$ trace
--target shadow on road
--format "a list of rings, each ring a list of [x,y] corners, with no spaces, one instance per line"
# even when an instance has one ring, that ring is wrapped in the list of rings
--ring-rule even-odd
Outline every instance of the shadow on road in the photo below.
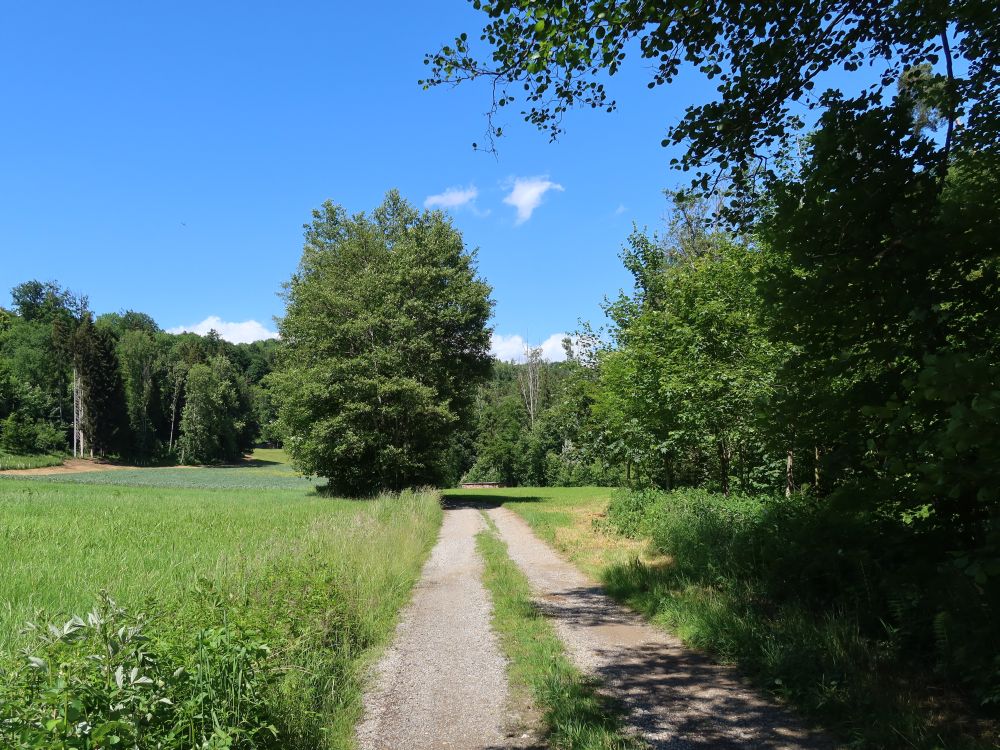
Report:
[[[510,495],[502,494],[491,491],[489,494],[473,492],[461,493],[450,493],[442,495],[442,506],[446,509],[472,508],[477,509],[491,509],[500,507],[507,502],[541,502],[543,498],[536,496]]]

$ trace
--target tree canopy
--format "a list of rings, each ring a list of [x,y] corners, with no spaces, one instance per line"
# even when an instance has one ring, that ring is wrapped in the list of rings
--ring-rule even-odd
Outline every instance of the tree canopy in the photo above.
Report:
[[[432,86],[483,78],[492,82],[491,137],[502,132],[492,118],[501,109],[523,101],[522,118],[556,138],[562,130],[565,115],[576,106],[615,110],[609,80],[636,54],[650,70],[649,88],[668,85],[693,67],[714,85],[718,94],[712,102],[688,106],[679,121],[665,125],[664,145],[681,143],[685,148],[675,166],[695,173],[702,188],[721,173],[744,185],[754,176],[775,176],[776,159],[802,132],[805,111],[839,107],[861,112],[881,105],[905,72],[927,66],[926,86],[944,117],[939,159],[946,164],[956,141],[967,150],[987,149],[1000,135],[1000,31],[994,21],[996,5],[985,0],[928,3],[911,0],[882,0],[859,4],[845,0],[756,3],[742,1],[634,0],[470,0],[488,18],[476,42],[465,32],[424,60],[431,70],[423,85]],[[854,74],[843,87],[825,86],[823,73],[834,70]]]
[[[314,212],[312,223],[305,228],[305,243],[299,269],[286,286],[287,313],[279,324],[284,344],[277,370],[270,378],[286,448],[301,470],[328,478],[333,490],[354,495],[446,481],[452,470],[447,464],[451,437],[468,412],[475,393],[474,385],[490,371],[489,332],[486,326],[491,313],[490,287],[477,275],[474,253],[467,251],[461,236],[441,212],[418,212],[393,190],[370,215],[350,215],[330,201]]]

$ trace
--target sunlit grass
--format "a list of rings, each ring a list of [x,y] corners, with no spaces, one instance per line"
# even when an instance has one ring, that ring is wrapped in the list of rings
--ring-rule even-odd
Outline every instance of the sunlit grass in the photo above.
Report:
[[[141,469],[142,486],[99,485],[41,479],[0,479],[0,663],[21,658],[17,650],[32,643],[21,627],[28,621],[62,623],[72,615],[86,615],[104,589],[125,609],[150,613],[153,637],[173,643],[180,652],[193,632],[209,625],[221,605],[229,620],[257,632],[271,648],[274,672],[281,679],[271,692],[284,727],[282,748],[352,748],[353,727],[360,715],[365,666],[390,639],[397,616],[436,537],[442,514],[437,496],[429,493],[355,501],[318,496],[309,482],[290,489],[281,485],[288,477],[266,473],[283,467],[261,465],[229,469]],[[151,487],[146,482],[175,480],[199,486]],[[218,487],[245,481],[257,482],[257,488],[222,489]],[[132,469],[94,473],[89,476],[133,475]],[[222,604],[206,606],[206,596]]]
[[[61,465],[64,460],[62,456],[50,454],[26,455],[13,455],[0,451],[0,471],[7,470],[19,470],[41,468]]]

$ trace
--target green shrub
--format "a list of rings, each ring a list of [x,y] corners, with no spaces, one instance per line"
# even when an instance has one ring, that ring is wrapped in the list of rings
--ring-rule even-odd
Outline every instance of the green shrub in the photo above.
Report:
[[[653,548],[673,560],[668,567],[619,566],[606,571],[606,584],[613,593],[661,621],[691,644],[737,662],[762,683],[807,710],[862,737],[862,746],[896,746],[903,735],[917,747],[935,747],[935,731],[950,732],[954,727],[933,729],[925,705],[928,680],[958,704],[994,706],[1000,697],[1000,651],[994,638],[1000,613],[1000,577],[993,572],[988,544],[976,556],[944,557],[932,552],[942,547],[932,528],[858,509],[858,504],[798,495],[789,498],[728,496],[690,488],[665,493],[621,492],[612,499],[607,520],[618,533],[649,538]]]
[[[0,448],[12,454],[40,454],[52,452],[62,449],[66,443],[66,437],[62,430],[43,420],[30,420],[18,411],[9,416],[0,423]]]
[[[279,747],[265,695],[277,676],[268,663],[269,649],[254,634],[224,625],[201,629],[189,640],[177,642],[149,627],[144,615],[129,615],[104,594],[99,605],[84,618],[75,616],[62,624],[35,628],[31,645],[0,679],[0,739],[5,747],[22,749],[131,747],[168,750],[186,748],[258,748]]]
[[[609,505],[607,513],[607,522],[621,535],[636,538],[643,532],[645,517],[651,506],[661,498],[662,493],[652,490],[627,490],[623,489],[615,492]]]

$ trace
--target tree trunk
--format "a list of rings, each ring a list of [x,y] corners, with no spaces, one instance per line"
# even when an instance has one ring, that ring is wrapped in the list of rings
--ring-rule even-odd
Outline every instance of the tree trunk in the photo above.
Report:
[[[718,441],[718,450],[720,462],[720,476],[722,484],[722,489],[725,496],[728,497],[730,493],[730,484],[729,480],[731,457],[731,450],[724,440]]]
[[[794,466],[794,451],[790,447],[787,451],[786,466],[786,484],[785,493],[786,497],[790,497],[793,493],[794,485],[793,464]]]
[[[173,448],[176,419],[176,415],[180,392],[180,380],[175,387],[174,398],[173,398],[171,418],[168,446],[169,450],[172,452]]]
[[[814,448],[814,482],[813,491],[818,497],[820,486],[820,450],[817,444]]]
[[[77,458],[78,426],[78,398],[77,375],[76,367],[74,365],[73,372],[72,397],[73,401],[73,457]]]

